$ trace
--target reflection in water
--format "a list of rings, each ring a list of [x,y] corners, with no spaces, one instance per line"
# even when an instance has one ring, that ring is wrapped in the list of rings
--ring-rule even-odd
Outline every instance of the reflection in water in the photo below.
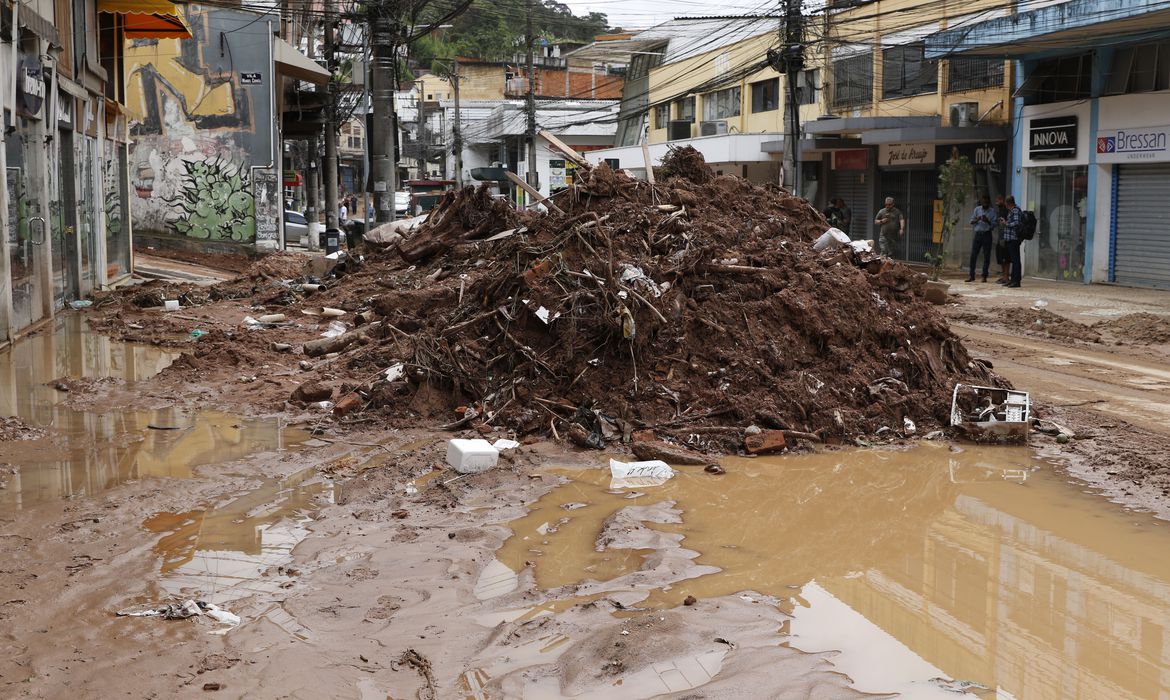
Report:
[[[80,316],[70,313],[59,322],[55,332],[24,339],[0,355],[0,416],[17,416],[29,424],[53,430],[53,441],[0,443],[0,460],[19,469],[0,493],[0,515],[48,500],[94,494],[128,480],[152,476],[189,477],[194,467],[234,460],[259,451],[281,449],[307,438],[302,431],[284,429],[279,419],[244,419],[212,411],[189,412],[173,407],[147,411],[76,411],[62,405],[69,395],[54,388],[54,379],[115,378],[132,382],[150,378],[171,363],[175,355],[154,347],[121,343],[85,330]],[[180,428],[176,430],[153,430],[150,425]]]
[[[811,651],[837,649],[844,652],[833,661],[864,690],[938,697],[941,691],[927,683],[933,675],[977,681],[1002,698],[1149,698],[1170,696],[1170,639],[1166,632],[1165,611],[1170,604],[1170,559],[1157,555],[1170,550],[1170,529],[1151,517],[1127,513],[1060,480],[1024,448],[972,448],[953,454],[945,446],[925,445],[909,452],[859,451],[782,458],[725,460],[728,475],[715,478],[690,469],[635,498],[608,492],[608,470],[565,472],[573,481],[542,498],[530,514],[510,524],[516,534],[503,545],[497,558],[517,571],[532,560],[537,584],[544,589],[590,580],[606,581],[640,568],[642,558],[594,549],[604,519],[626,506],[672,501],[682,513],[682,524],[648,524],[652,529],[683,534],[683,548],[699,552],[696,562],[722,571],[653,590],[641,605],[660,608],[678,605],[686,595],[708,598],[752,590],[778,597],[794,618],[787,627],[792,645]],[[1040,467],[1023,483],[1003,478],[1005,469]],[[570,510],[561,506],[574,502],[588,505]]]
[[[155,551],[163,557],[161,587],[175,597],[194,597],[222,605],[257,594],[270,594],[278,589],[284,579],[265,572],[290,562],[292,549],[309,534],[307,514],[333,499],[332,483],[304,483],[316,474],[316,469],[309,469],[283,480],[274,480],[224,505],[204,510],[156,514],[144,522],[144,527],[153,532],[165,533],[155,546]]]

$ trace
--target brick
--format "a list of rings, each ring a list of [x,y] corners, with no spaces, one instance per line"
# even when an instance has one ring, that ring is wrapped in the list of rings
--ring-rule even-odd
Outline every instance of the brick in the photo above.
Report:
[[[361,396],[355,393],[350,393],[336,403],[333,409],[334,415],[340,417],[347,415],[352,412],[361,409],[363,402]]]
[[[786,445],[784,432],[780,430],[764,430],[757,434],[747,435],[744,440],[745,449],[750,454],[766,454],[781,451]]]

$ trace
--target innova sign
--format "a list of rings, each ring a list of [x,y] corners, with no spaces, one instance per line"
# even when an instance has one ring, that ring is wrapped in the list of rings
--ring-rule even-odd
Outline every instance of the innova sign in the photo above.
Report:
[[[1170,125],[1157,127],[1142,127],[1119,129],[1103,129],[1098,131],[1096,142],[1097,163],[1170,162]]]

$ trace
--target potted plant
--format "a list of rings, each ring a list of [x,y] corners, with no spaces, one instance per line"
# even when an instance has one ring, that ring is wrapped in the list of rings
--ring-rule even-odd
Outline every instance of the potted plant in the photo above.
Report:
[[[942,207],[941,234],[933,252],[925,252],[925,258],[931,267],[930,282],[938,282],[941,269],[945,263],[947,250],[952,235],[959,222],[965,206],[974,189],[974,170],[968,158],[958,154],[958,148],[953,148],[951,157],[939,167],[938,189]]]

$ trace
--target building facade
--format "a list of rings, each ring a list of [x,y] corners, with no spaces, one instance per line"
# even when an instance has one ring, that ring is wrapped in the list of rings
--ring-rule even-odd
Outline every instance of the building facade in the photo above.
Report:
[[[175,4],[159,0],[36,0],[3,4],[0,31],[0,73],[9,81],[3,93],[4,148],[0,150],[0,165],[7,176],[0,207],[0,225],[5,241],[0,259],[0,344],[49,317],[68,303],[127,279],[132,269],[132,237],[128,159],[129,121],[121,70],[125,58],[123,42],[187,36],[189,31]]]
[[[1008,59],[1018,66],[1013,95],[1017,115],[1013,124],[1012,188],[1021,206],[1034,212],[1039,220],[1036,238],[1024,244],[1025,274],[1051,279],[1170,288],[1170,223],[1162,213],[1170,193],[1170,6],[1153,0],[1071,0],[1037,7],[1020,3],[1016,10],[984,18],[967,31],[942,31],[926,40],[928,55],[988,63]]]

